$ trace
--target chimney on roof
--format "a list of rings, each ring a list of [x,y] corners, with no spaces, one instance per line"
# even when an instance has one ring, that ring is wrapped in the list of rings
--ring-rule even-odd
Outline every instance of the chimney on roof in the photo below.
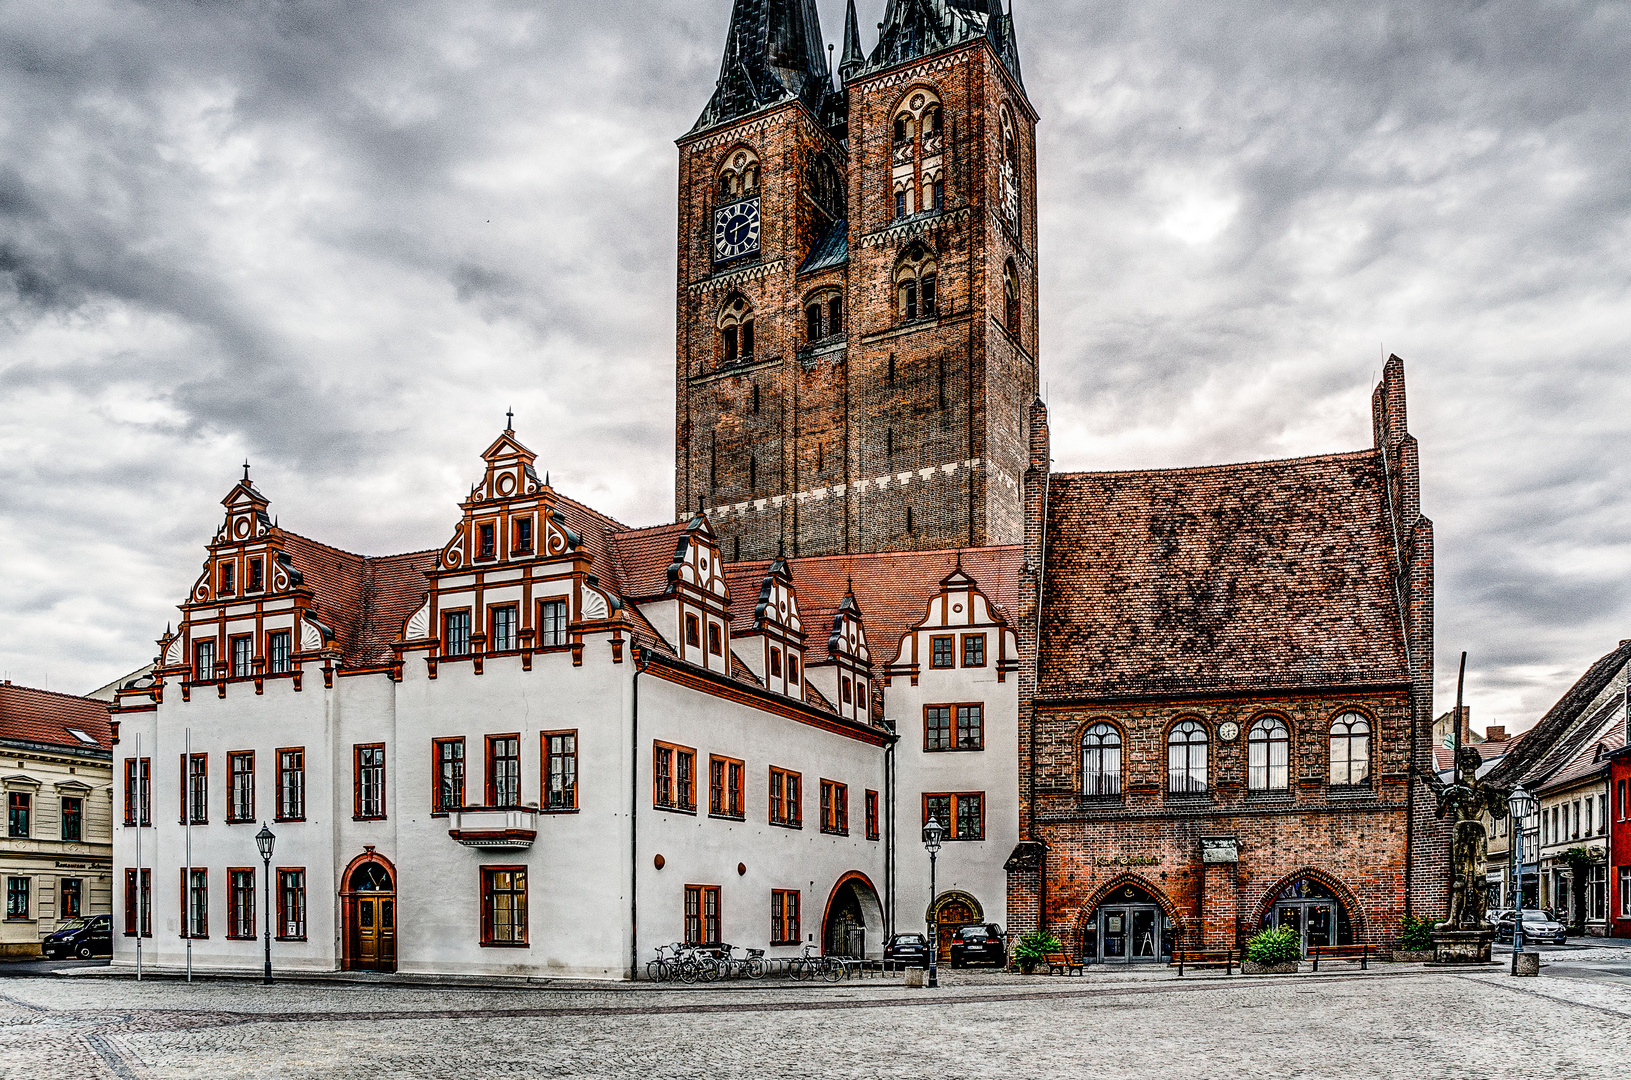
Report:
[[[1490,725],[1486,727],[1485,738],[1487,742],[1500,742],[1506,740],[1506,734],[1504,725]]]

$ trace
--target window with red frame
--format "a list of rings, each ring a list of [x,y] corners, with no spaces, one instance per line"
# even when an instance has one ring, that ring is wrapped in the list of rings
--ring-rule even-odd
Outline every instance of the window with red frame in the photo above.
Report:
[[[717,944],[720,940],[720,886],[686,885],[684,911],[684,944]]]
[[[385,818],[385,795],[386,771],[385,748],[383,744],[365,744],[354,746],[354,817],[360,820]]]
[[[528,945],[528,913],[526,868],[517,866],[482,867],[482,945]]]
[[[443,814],[461,807],[465,804],[465,740],[461,738],[433,739],[433,766],[435,770],[435,783],[433,813]]]
[[[125,816],[124,825],[137,826],[139,817],[141,826],[151,826],[151,758],[131,758],[125,759],[124,796]]]
[[[228,822],[252,822],[255,817],[254,794],[254,751],[234,751],[227,754],[228,786]]]
[[[306,880],[304,868],[278,868],[278,935],[279,940],[306,941]]]
[[[712,755],[709,762],[710,815],[740,819],[744,817],[744,804],[743,787],[744,765],[742,761]]]
[[[127,869],[125,873],[125,925],[124,932],[126,936],[137,936],[139,922],[140,936],[152,937],[151,912],[151,870],[145,868],[140,871],[139,884],[137,869]]]
[[[772,890],[771,922],[771,945],[796,945],[800,943],[801,933],[799,917],[800,907],[800,892],[792,890]]]
[[[488,792],[488,805],[496,807],[515,807],[520,805],[520,740],[518,734],[487,737]]]
[[[695,769],[696,753],[694,749],[663,743],[654,743],[654,805],[659,808],[695,812]]]
[[[256,935],[255,910],[255,889],[254,870],[249,868],[228,868],[228,937],[236,939],[253,939]]]
[[[879,825],[879,796],[877,791],[868,789],[865,793],[865,814],[866,838],[870,841],[875,841],[880,838]]]
[[[821,820],[820,831],[827,834],[840,835],[848,835],[847,812],[847,785],[833,781],[822,779],[820,784]]]
[[[802,826],[801,799],[801,774],[773,767],[769,771],[769,822],[773,824],[797,828]]]

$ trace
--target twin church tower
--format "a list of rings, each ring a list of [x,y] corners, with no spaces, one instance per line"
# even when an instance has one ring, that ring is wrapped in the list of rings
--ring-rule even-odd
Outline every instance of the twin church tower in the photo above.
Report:
[[[1038,384],[1035,113],[1024,92],[1011,17],[997,0],[888,0],[872,52],[863,50],[854,0],[850,0],[836,78],[812,0],[735,0],[717,88],[693,130],[679,141],[676,514],[705,509],[729,557],[740,559],[1011,544],[1023,540],[1022,481],[1028,461],[1029,419]]]

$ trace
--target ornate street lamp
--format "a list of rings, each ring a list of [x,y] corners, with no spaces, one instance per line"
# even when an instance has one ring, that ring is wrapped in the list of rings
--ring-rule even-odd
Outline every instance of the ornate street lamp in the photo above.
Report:
[[[938,924],[935,911],[936,887],[936,858],[946,829],[932,816],[923,829],[924,845],[929,855],[931,864],[930,885],[929,925],[930,959],[927,985],[932,988],[937,987],[938,935]]]
[[[270,985],[272,981],[271,954],[270,950],[271,938],[273,897],[270,870],[270,862],[274,851],[275,836],[264,821],[263,826],[255,839],[265,867],[266,883],[266,908],[264,918],[264,939],[265,949],[264,972],[264,983]]]
[[[1522,845],[1525,819],[1534,813],[1537,800],[1520,785],[1513,789],[1508,798],[1509,820],[1511,824],[1512,879],[1514,883],[1516,901],[1512,937],[1512,951],[1511,974],[1516,976],[1518,972],[1518,959],[1523,947],[1523,916],[1524,912],[1523,867]]]

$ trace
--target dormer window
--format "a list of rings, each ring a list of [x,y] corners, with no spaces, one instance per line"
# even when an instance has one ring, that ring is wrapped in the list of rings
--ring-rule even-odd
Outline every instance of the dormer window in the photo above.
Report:
[[[259,592],[263,590],[263,560],[259,558],[250,558],[247,564],[247,577],[246,592]]]
[[[787,655],[787,681],[791,684],[797,684],[799,676],[799,659],[794,653],[790,652]]]
[[[717,623],[710,623],[708,629],[709,652],[714,655],[723,655],[722,637],[721,626]]]
[[[229,596],[235,593],[235,565],[230,562],[222,562],[219,569],[219,583],[218,594],[222,596]]]
[[[772,678],[780,678],[782,674],[782,655],[780,649],[772,648],[769,652],[769,670]]]
[[[533,521],[529,516],[515,520],[515,535],[514,550],[518,553],[531,553],[533,544]]]
[[[852,681],[847,675],[841,679],[841,699],[843,703],[847,705],[853,703],[853,690]]]
[[[215,673],[216,659],[216,642],[213,638],[195,643],[195,679],[199,681],[213,679]]]
[[[686,644],[691,647],[700,647],[700,620],[698,616],[687,614],[685,618],[685,636]]]
[[[492,559],[496,557],[496,533],[495,526],[490,523],[485,523],[478,526],[478,559]]]

